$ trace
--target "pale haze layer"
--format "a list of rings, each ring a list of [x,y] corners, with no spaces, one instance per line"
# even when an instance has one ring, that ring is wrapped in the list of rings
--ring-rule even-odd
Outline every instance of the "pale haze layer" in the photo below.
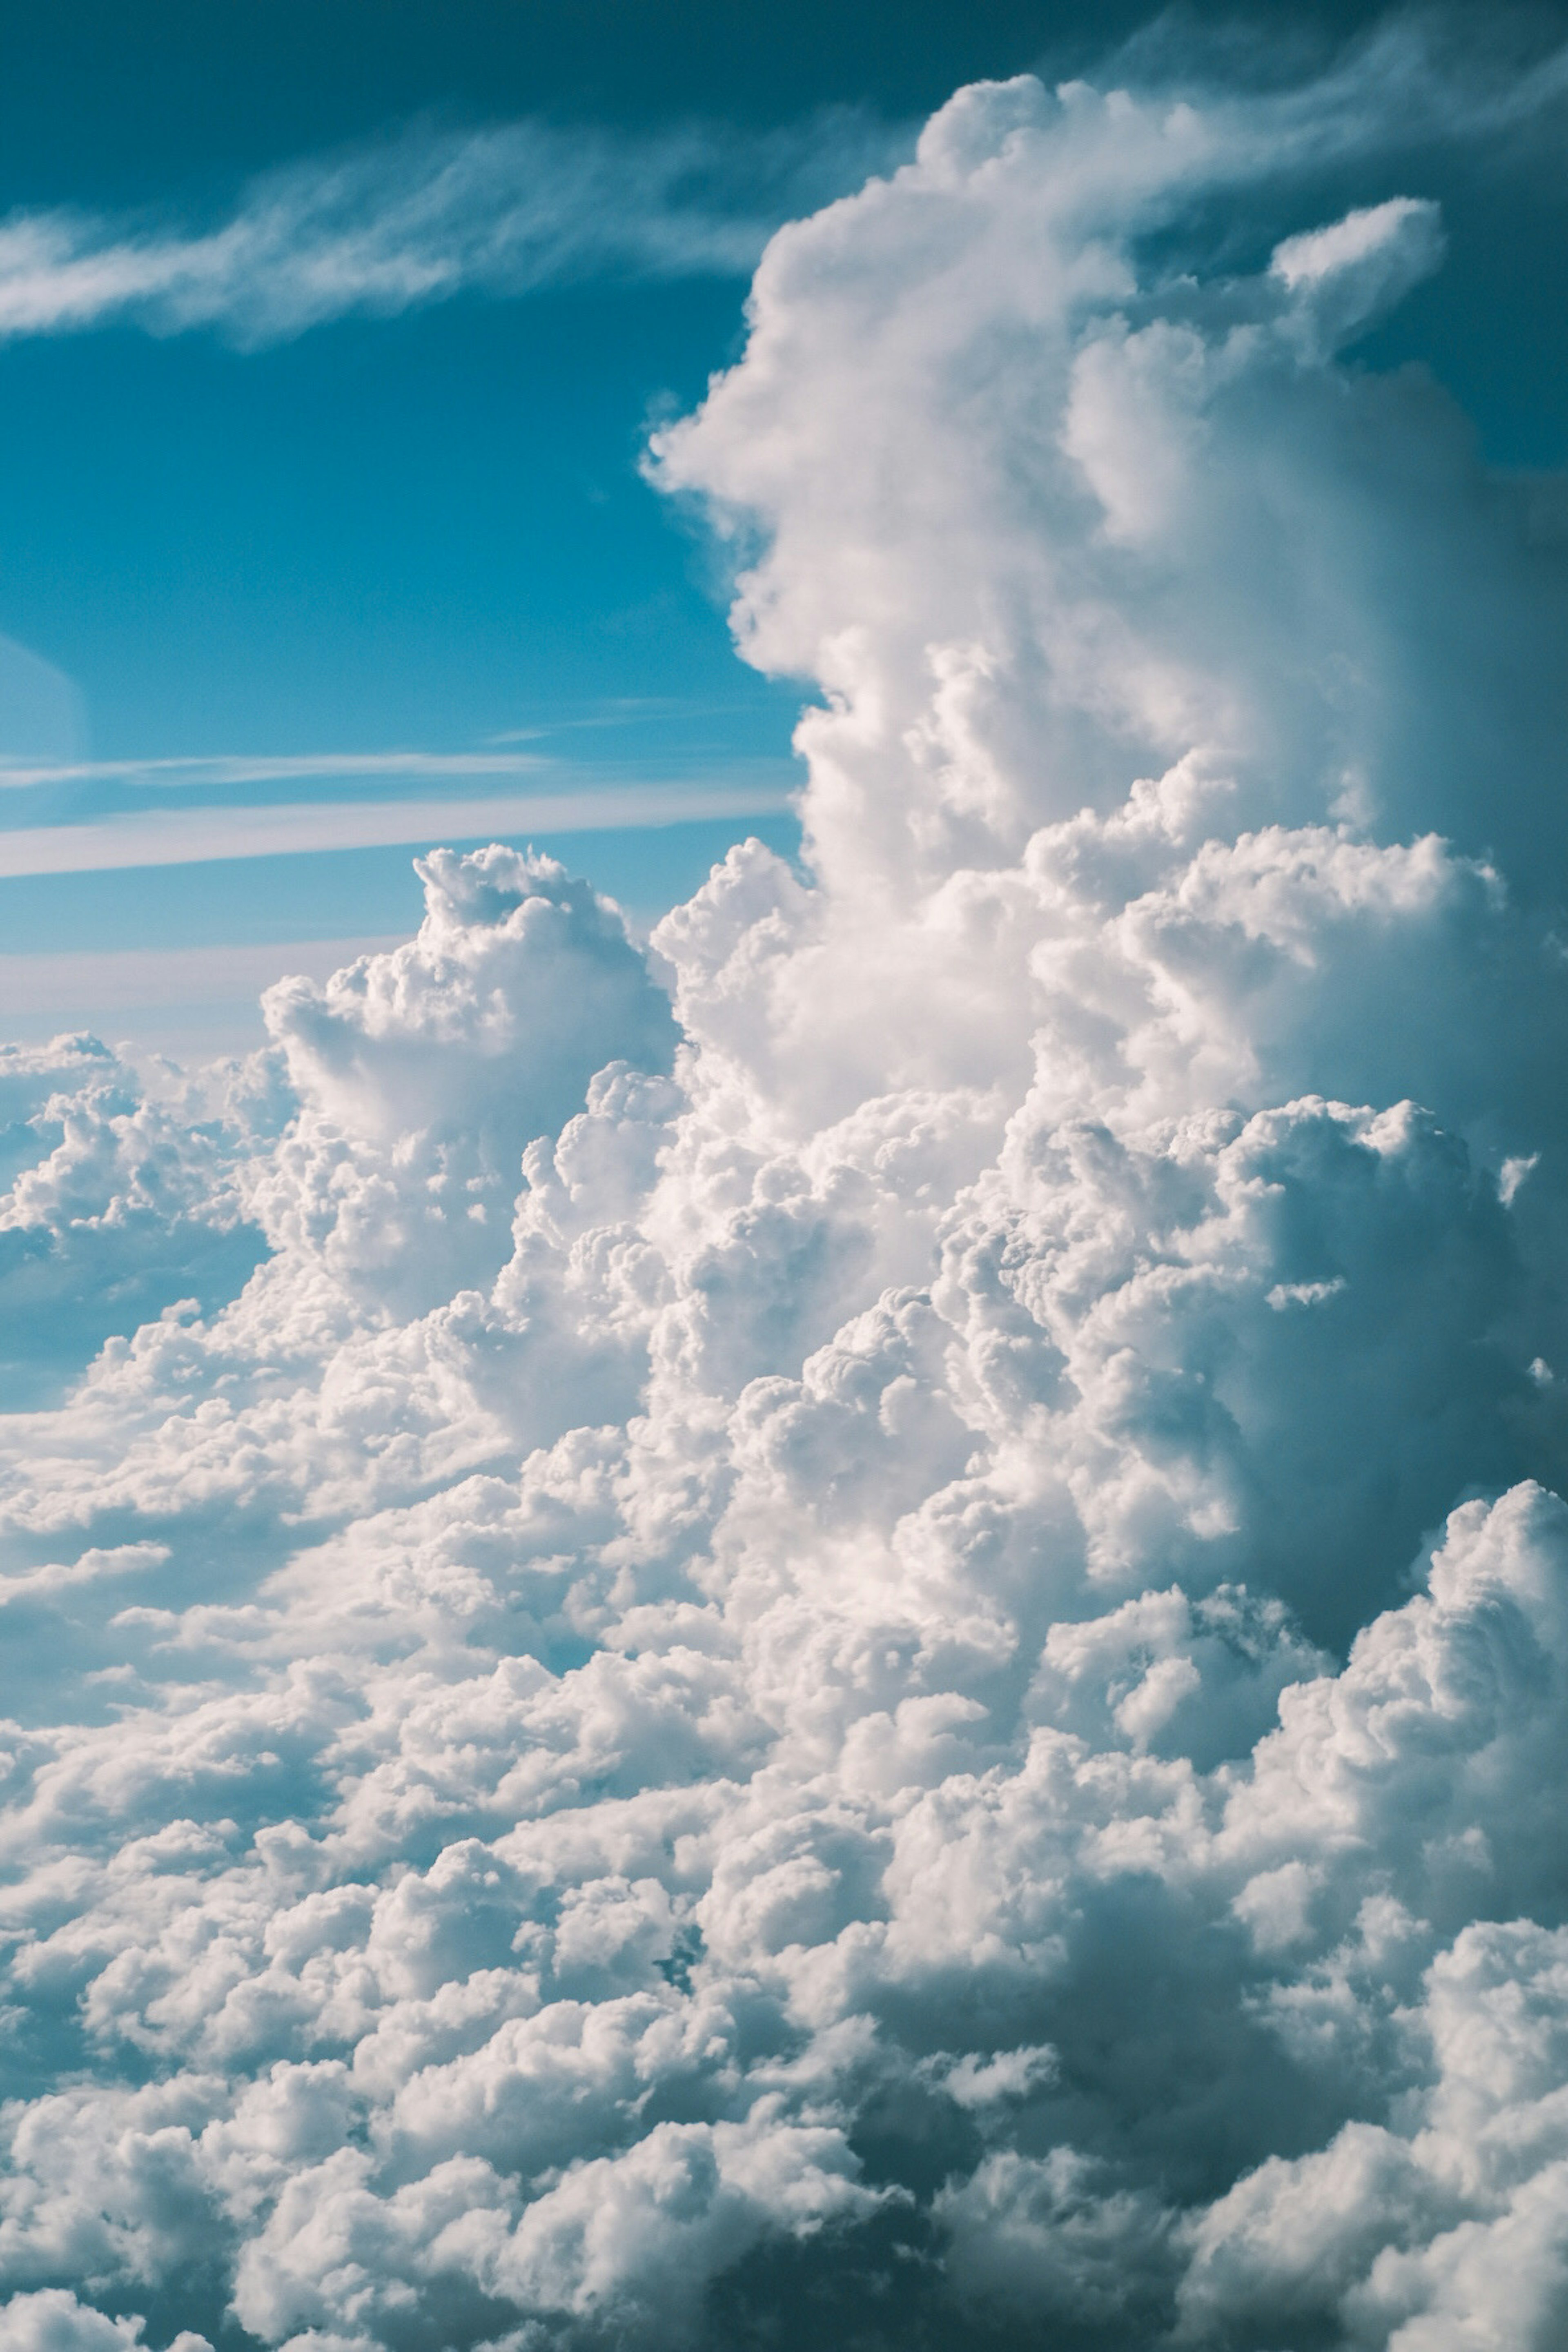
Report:
[[[756,272],[745,352],[647,462],[733,553],[740,654],[818,689],[804,718],[805,866],[743,846],[640,949],[612,906],[552,862],[504,849],[428,857],[418,938],[268,997],[271,1048],[246,1063],[145,1082],[89,1038],[6,1054],[5,1530],[7,2174],[0,2196],[5,2351],[798,2346],[1549,2352],[1568,2326],[1568,1387],[1565,880],[1568,546],[1550,486],[1488,478],[1465,420],[1427,376],[1358,363],[1355,340],[1443,260],[1436,207],[1396,179],[1399,138],[1512,138],[1554,95],[1557,72],[1461,101],[1400,36],[1341,80],[1266,95],[985,85],[958,93],[905,167],[773,236]],[[1313,210],[1308,182],[1366,178],[1352,210]],[[1232,230],[1279,217],[1250,257]]]

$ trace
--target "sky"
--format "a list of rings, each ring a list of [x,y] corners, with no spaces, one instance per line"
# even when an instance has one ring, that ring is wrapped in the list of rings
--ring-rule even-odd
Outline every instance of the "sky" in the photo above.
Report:
[[[0,18],[0,2352],[1554,2352],[1568,2332],[1568,443],[1563,314],[1568,17],[1562,12],[875,10],[382,5],[74,7]]]
[[[1069,17],[1006,8],[961,25],[939,8],[895,64],[881,29],[818,7],[741,34],[731,9],[652,10],[343,5],[159,10],[156,26],[123,6],[6,12],[0,203],[8,217],[0,385],[9,465],[0,489],[0,630],[70,681],[51,714],[0,658],[0,753],[24,767],[106,766],[8,800],[0,887],[4,1003],[22,1034],[88,1018],[184,1051],[260,1042],[248,972],[217,1014],[181,950],[396,935],[418,918],[406,847],[451,829],[424,808],[384,841],[316,849],[305,818],[241,866],[224,855],[237,800],[454,798],[442,774],[361,780],[353,762],[390,753],[474,761],[469,798],[587,793],[583,823],[519,808],[458,821],[467,837],[595,834],[595,876],[645,916],[686,894],[751,820],[789,847],[790,730],[805,688],[742,670],[729,651],[721,571],[669,518],[638,472],[650,416],[688,406],[736,347],[748,275],[768,229],[812,196],[847,189],[958,81],[1087,37]],[[287,231],[273,258],[239,257],[226,299],[188,324],[134,304],[28,311],[39,236],[96,250],[192,240],[266,211],[280,177],[306,211],[344,170],[364,184],[349,213],[374,221],[479,152],[481,161],[431,232],[431,251],[455,256],[507,206],[556,208],[534,267],[458,274],[443,292],[253,318],[254,286],[300,275]],[[187,811],[177,851],[142,828],[86,843],[8,837],[170,803]],[[212,784],[193,761],[310,761],[309,785]],[[676,826],[632,830],[594,793],[664,787]],[[622,253],[603,229],[651,204],[646,247]],[[34,957],[115,956],[64,974]],[[421,231],[408,217],[390,226],[388,253]]]
[[[356,943],[404,934],[418,918],[408,852],[441,838],[555,841],[645,922],[697,885],[714,857],[752,826],[781,851],[794,845],[792,728],[811,680],[763,677],[734,662],[724,622],[728,555],[652,490],[642,466],[649,425],[690,405],[739,347],[749,273],[769,229],[908,152],[921,118],[963,80],[1040,67],[1056,79],[1148,30],[1142,9],[929,6],[889,33],[877,13],[796,7],[744,26],[731,8],[414,6],[336,0],[290,8],[7,11],[0,116],[0,420],[12,457],[0,480],[0,758],[12,772],[0,810],[0,1008],[17,1036],[82,1025],[185,1056],[261,1042],[254,982],[300,960],[322,975]],[[1552,174],[1468,153],[1425,159],[1449,206],[1450,267],[1389,334],[1454,383],[1500,463],[1551,465],[1568,434],[1560,328],[1543,328],[1523,258],[1561,217]],[[1371,12],[1332,8],[1268,16],[1258,30],[1196,16],[1152,38],[1251,48],[1254,75],[1321,55]],[[1489,54],[1540,47],[1542,17],[1489,28]],[[311,803],[258,830],[240,813],[254,803]]]

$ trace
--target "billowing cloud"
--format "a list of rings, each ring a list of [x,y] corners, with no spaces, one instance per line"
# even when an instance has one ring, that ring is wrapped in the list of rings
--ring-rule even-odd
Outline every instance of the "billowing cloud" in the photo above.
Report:
[[[217,2344],[227,2329],[296,2350],[790,2341],[1438,2352],[1557,2343],[1568,2311],[1567,1535],[1562,635],[1568,555],[1427,379],[1353,364],[1346,342],[1442,257],[1441,222],[1421,190],[1289,222],[1249,275],[1205,257],[1200,220],[1397,115],[1415,103],[1397,43],[1345,83],[1258,97],[979,86],[938,114],[909,165],[779,233],[757,271],[746,352],[650,462],[743,551],[734,623],[747,659],[812,677],[802,868],[747,843],[639,949],[615,908],[545,858],[434,856],[416,940],[268,996],[272,1046],[246,1064],[146,1084],[86,1039],[10,1053],[1,1273],[54,1350],[4,1428],[8,2099],[0,2256],[17,2347]],[[1513,121],[1541,89],[1476,102],[1468,133]]]

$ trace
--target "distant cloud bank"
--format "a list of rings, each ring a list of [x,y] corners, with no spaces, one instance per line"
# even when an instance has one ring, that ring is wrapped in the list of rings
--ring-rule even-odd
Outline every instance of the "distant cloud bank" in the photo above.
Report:
[[[1441,220],[1390,165],[1413,137],[1497,138],[1555,101],[1561,66],[1458,98],[1403,32],[1329,80],[1288,89],[975,87],[942,109],[904,167],[778,231],[756,267],[744,356],[650,452],[653,477],[749,551],[732,619],[746,660],[822,688],[804,719],[805,871],[747,844],[639,948],[613,908],[552,862],[500,847],[426,857],[419,935],[266,994],[270,1048],[238,1065],[139,1074],[85,1035],[0,1055],[4,1580],[7,2049],[0,2346],[203,2352],[234,2326],[291,2352],[833,2345],[1433,2352],[1556,2343],[1568,2315],[1568,1099],[1567,557],[1429,378],[1346,364],[1346,347],[1442,258]],[[252,337],[574,251],[567,229],[454,231],[479,145],[417,181],[413,228],[357,163],[335,194],[247,199],[229,247],[111,299],[163,328],[209,318]],[[1294,218],[1271,258],[1206,264],[1195,224],[1324,155],[1368,163],[1359,202]],[[141,250],[84,229],[10,316],[85,323],[96,255]]]

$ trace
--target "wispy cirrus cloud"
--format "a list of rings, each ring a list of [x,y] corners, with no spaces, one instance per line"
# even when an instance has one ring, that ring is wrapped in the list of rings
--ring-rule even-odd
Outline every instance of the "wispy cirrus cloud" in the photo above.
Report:
[[[187,805],[115,811],[72,822],[0,830],[0,878],[197,863],[351,848],[382,847],[665,825],[710,818],[774,814],[788,807],[792,779],[785,773],[716,780],[576,787],[460,798],[361,798],[235,805]]]
[[[501,751],[443,753],[416,750],[288,754],[231,754],[47,762],[0,759],[0,789],[70,783],[99,782],[193,789],[333,780],[408,782],[513,778],[536,772],[544,763],[538,755]]]
[[[243,345],[280,341],[335,317],[392,314],[470,290],[514,296],[555,283],[603,276],[663,278],[749,273],[770,233],[783,220],[854,185],[908,145],[905,134],[848,110],[835,110],[795,129],[754,137],[700,124],[636,137],[530,121],[460,133],[418,131],[334,158],[303,160],[252,181],[227,216],[197,225],[148,215],[110,217],[63,208],[14,213],[0,225],[0,338],[63,333],[128,320],[160,334],[212,326]]]

